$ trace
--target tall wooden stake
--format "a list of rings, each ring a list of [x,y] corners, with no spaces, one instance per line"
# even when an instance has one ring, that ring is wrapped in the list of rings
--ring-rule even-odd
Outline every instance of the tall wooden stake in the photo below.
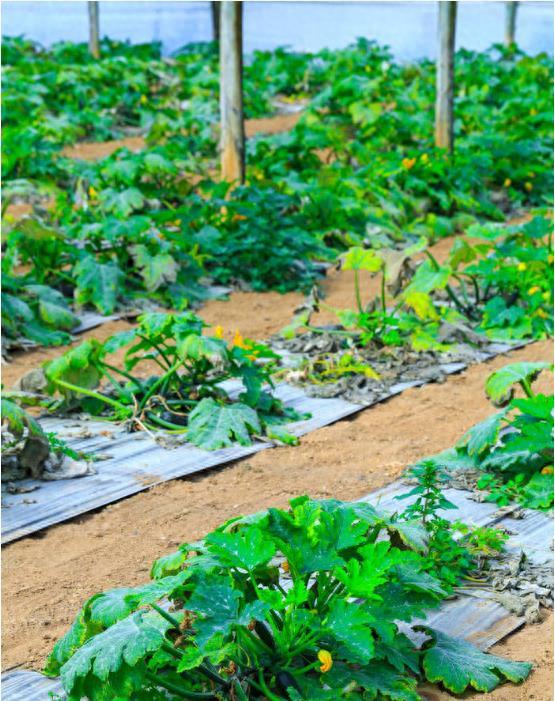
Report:
[[[220,38],[220,2],[217,0],[213,0],[210,2],[211,8],[212,23],[213,33],[213,42],[219,42]]]
[[[220,4],[220,104],[221,126],[221,176],[223,180],[244,183],[245,167],[244,159],[245,151],[245,139],[243,115],[243,102],[242,79],[243,68],[242,49],[242,2],[230,0],[223,0]]]
[[[446,149],[451,153],[453,149],[453,109],[454,87],[454,59],[455,37],[457,2],[450,0],[440,0],[439,5],[438,28],[438,53],[436,73],[436,100],[435,123],[435,140],[436,146]]]
[[[518,6],[518,0],[512,0],[507,2],[506,3],[505,37],[505,44],[508,48],[515,44],[516,26],[516,18]]]
[[[88,2],[89,26],[89,51],[96,60],[100,57],[99,34],[99,15],[98,0],[92,0]]]

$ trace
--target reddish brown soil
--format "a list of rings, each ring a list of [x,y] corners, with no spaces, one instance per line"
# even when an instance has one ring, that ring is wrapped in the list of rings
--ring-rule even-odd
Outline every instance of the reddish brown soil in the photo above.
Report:
[[[136,153],[145,147],[145,139],[141,136],[134,136],[121,139],[102,142],[82,142],[67,147],[62,150],[62,155],[71,158],[80,160],[91,161],[107,157],[120,148],[126,148]]]

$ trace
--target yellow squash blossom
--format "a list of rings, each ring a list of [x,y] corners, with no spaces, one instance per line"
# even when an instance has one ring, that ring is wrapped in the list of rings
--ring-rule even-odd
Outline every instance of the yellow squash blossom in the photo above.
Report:
[[[549,315],[547,313],[544,309],[538,308],[534,314],[536,316],[543,319],[547,319]]]
[[[422,154],[421,159],[420,157],[421,162],[425,164],[429,162],[429,157],[427,153],[423,153],[425,154]]]
[[[224,334],[222,325],[217,325],[214,330],[214,337],[219,339],[223,339]]]
[[[518,264],[517,269],[520,272],[524,272],[526,269],[526,263],[522,262]]]
[[[553,466],[546,466],[541,470],[541,474],[547,475],[549,474],[553,474],[554,470]]]
[[[89,189],[89,196],[92,198],[96,198],[98,193],[97,192],[93,186],[90,186]]]
[[[414,166],[416,162],[416,158],[404,158],[402,161],[402,165],[406,170],[410,170]]]
[[[290,566],[287,560],[284,560],[284,561],[281,566],[284,572],[288,573],[289,571],[290,573]]]
[[[533,187],[532,183],[528,182],[526,182],[524,186],[525,190],[529,192],[532,191]]]
[[[234,337],[232,346],[245,349],[248,347],[245,343],[244,339],[239,331],[237,330]]]
[[[532,295],[541,290],[539,286],[532,286],[528,291],[528,295]]]
[[[318,660],[322,663],[320,667],[320,672],[324,673],[328,672],[333,666],[333,660],[330,652],[326,650],[320,650],[318,653]]]
[[[506,178],[503,184],[504,187],[507,188],[511,186],[512,182],[513,181],[509,178]]]

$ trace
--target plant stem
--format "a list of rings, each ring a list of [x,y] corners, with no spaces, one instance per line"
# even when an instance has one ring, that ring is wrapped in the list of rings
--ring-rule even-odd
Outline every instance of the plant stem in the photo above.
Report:
[[[144,674],[153,683],[166,689],[172,693],[182,698],[189,699],[209,699],[214,700],[217,698],[211,693],[205,693],[189,691],[183,689],[172,683],[162,679],[157,675],[149,671]]]
[[[207,664],[202,663],[196,668],[212,681],[222,687],[227,688],[230,686],[230,682],[219,675],[215,669],[211,669]],[[177,659],[181,660],[183,658],[183,654],[169,643],[163,643],[162,646],[167,652]]]
[[[152,412],[147,412],[147,415],[150,421],[152,421],[160,426],[172,431],[176,433],[182,433],[187,431],[187,427],[179,426],[178,424],[174,424],[163,419]]]
[[[103,361],[102,362],[103,368],[107,368],[112,371],[120,374],[135,384],[138,388],[142,389],[142,383],[131,375],[125,371],[115,367]]]
[[[245,626],[241,629],[247,636],[251,642],[258,646],[263,648],[265,652],[274,655],[275,653],[262,639],[256,636]]]
[[[445,289],[448,295],[455,305],[459,311],[465,312],[466,308],[464,304],[461,303],[457,296],[454,292],[451,286],[447,282]],[[438,262],[432,254],[427,249],[425,252],[426,255],[432,263],[433,266],[436,271],[440,271],[440,266]]]
[[[170,367],[165,374],[158,378],[156,382],[152,385],[141,401],[137,410],[141,411],[145,406],[150,397],[155,394],[157,390],[163,383],[167,381],[168,377],[174,374],[179,367],[183,364],[183,360],[179,360]]]
[[[121,409],[126,410],[127,408],[123,404],[92,390],[74,385],[65,381],[66,380],[55,379],[54,382],[61,387],[73,392],[91,397],[104,402],[117,409]]]
[[[179,630],[180,622],[166,611],[160,607],[156,604],[152,603],[151,607],[158,613],[174,627]]]
[[[522,379],[519,383],[528,398],[533,398],[535,395],[532,389],[530,384],[527,379]]]
[[[356,301],[359,313],[363,314],[363,310],[360,291],[359,276],[359,271],[355,269],[354,273],[354,277],[355,291]]]
[[[171,367],[171,362],[168,358],[164,351],[161,349],[159,345],[154,342],[150,339],[138,333],[137,336],[156,349],[159,353],[164,359],[167,365],[167,369]]]
[[[259,670],[258,676],[258,680],[261,688],[263,692],[269,701],[282,701],[282,697],[279,697],[272,692],[268,687],[266,683],[263,675],[262,670]]]
[[[233,683],[233,689],[236,696],[239,701],[248,701],[248,698],[243,689],[239,681],[240,680],[235,679]]]

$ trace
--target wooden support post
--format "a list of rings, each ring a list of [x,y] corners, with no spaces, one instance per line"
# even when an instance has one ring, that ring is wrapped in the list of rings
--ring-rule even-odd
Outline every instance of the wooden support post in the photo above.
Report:
[[[509,48],[515,44],[516,28],[516,18],[518,6],[518,0],[511,0],[506,3],[505,35],[505,45]]]
[[[96,59],[100,58],[99,31],[99,15],[98,0],[90,0],[88,3],[89,25],[89,53]]]
[[[242,77],[243,70],[242,47],[242,2],[230,0],[223,0],[220,4],[220,104],[221,126],[221,180],[243,183],[245,172],[245,136],[244,131]]]
[[[210,3],[211,7],[211,11],[213,34],[213,42],[219,42],[220,38],[220,4],[221,4],[219,0],[212,0]]]
[[[438,52],[436,72],[435,143],[439,148],[447,149],[451,153],[453,149],[453,128],[454,72],[454,56],[457,2],[450,0],[441,0],[439,4],[438,27]]]

